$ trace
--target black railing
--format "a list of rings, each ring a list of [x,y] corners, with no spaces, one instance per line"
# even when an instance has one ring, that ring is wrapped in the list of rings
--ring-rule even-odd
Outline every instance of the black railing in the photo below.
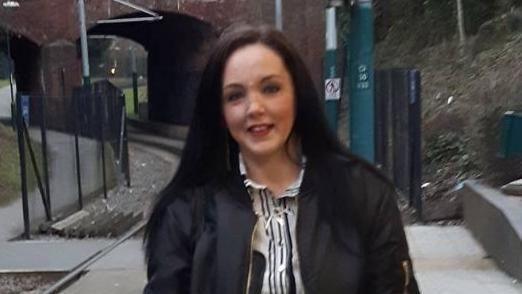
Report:
[[[422,177],[421,130],[421,78],[419,70],[401,69],[391,69],[389,70],[377,70],[375,74],[376,92],[375,114],[376,120],[376,164],[391,178],[398,189],[406,196],[410,206],[415,207],[418,219],[422,220],[422,198],[421,183]]]
[[[74,157],[71,156],[71,170],[57,170],[52,173],[75,173],[78,198],[78,209],[82,209],[84,204],[82,182],[86,178],[82,173],[82,144],[93,141],[98,142],[100,149],[101,164],[98,170],[90,173],[103,176],[103,195],[107,198],[108,184],[106,166],[106,144],[113,152],[114,164],[128,186],[130,185],[130,178],[126,124],[125,98],[122,91],[107,81],[99,81],[91,85],[75,88],[72,97],[45,97],[18,93],[16,118],[20,158],[24,223],[24,237],[29,238],[30,234],[30,222],[26,166],[32,166],[41,197],[46,219],[50,221],[53,217],[51,208],[52,190],[49,183],[48,146],[50,140],[48,132],[53,131],[55,138],[57,133],[62,138],[74,138]],[[42,162],[39,163],[32,141],[29,137],[29,126],[39,127],[40,131]],[[26,160],[26,147],[29,152],[30,162]],[[57,156],[68,156],[65,154],[57,154]]]

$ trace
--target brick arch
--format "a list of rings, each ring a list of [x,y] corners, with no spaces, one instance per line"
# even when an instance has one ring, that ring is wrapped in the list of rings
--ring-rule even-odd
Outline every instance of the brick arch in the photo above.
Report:
[[[162,20],[152,22],[134,23],[102,24],[91,27],[87,33],[92,34],[113,35],[130,39],[142,45],[148,53],[148,76],[149,118],[153,120],[182,125],[189,123],[199,82],[199,78],[203,69],[208,54],[208,50],[217,37],[217,30],[209,23],[184,14],[160,11],[159,13],[163,16]],[[140,13],[135,13],[120,16],[117,18],[144,16]]]
[[[114,35],[132,40],[142,45],[146,48],[157,45],[160,39],[170,40],[172,35],[190,35],[193,37],[201,39],[206,34],[217,34],[217,31],[212,24],[187,14],[164,11],[154,11],[163,17],[162,20],[146,22],[131,22],[104,24],[92,24],[88,29],[88,34],[101,34]],[[138,13],[122,14],[110,19],[120,19],[142,17],[147,15],[139,12]],[[165,33],[171,33],[168,35],[161,35]]]

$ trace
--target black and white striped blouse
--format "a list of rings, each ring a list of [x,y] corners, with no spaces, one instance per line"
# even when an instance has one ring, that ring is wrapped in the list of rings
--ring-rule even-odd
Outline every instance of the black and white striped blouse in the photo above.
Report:
[[[288,187],[279,197],[275,198],[273,194],[266,186],[256,183],[247,177],[246,170],[241,155],[239,160],[240,166],[240,171],[244,178],[244,183],[253,202],[253,209],[258,218],[253,239],[252,250],[256,251],[264,256],[266,263],[266,269],[264,274],[262,292],[264,294],[282,294],[293,293],[300,294],[304,293],[301,277],[296,242],[296,230],[298,195],[304,172],[306,159],[303,156],[302,167],[298,177],[295,182]]]

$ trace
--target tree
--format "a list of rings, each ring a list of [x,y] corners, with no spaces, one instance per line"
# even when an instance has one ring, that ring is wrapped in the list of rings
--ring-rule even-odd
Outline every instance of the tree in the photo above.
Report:
[[[464,14],[463,9],[462,0],[456,0],[457,4],[457,21],[459,37],[459,44],[462,48],[465,44],[466,38],[464,26]]]

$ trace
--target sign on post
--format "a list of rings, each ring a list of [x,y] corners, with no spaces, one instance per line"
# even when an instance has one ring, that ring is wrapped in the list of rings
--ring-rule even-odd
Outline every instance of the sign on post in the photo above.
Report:
[[[325,99],[328,100],[339,100],[341,95],[341,91],[340,78],[332,78],[330,79],[326,79],[325,82]]]
[[[30,117],[30,105],[29,96],[26,95],[22,95],[21,98],[21,112],[22,117],[27,125],[29,125]]]

